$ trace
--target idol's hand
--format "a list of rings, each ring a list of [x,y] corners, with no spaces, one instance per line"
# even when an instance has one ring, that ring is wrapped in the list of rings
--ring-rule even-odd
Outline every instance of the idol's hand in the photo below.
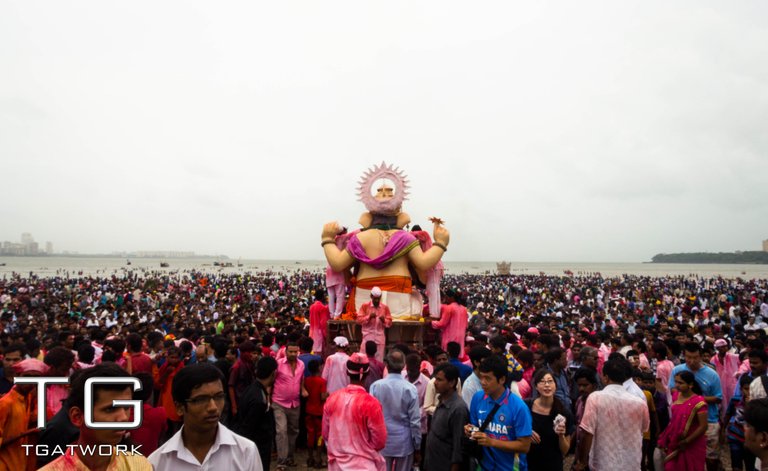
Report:
[[[331,239],[335,239],[335,237],[342,231],[337,221],[327,223],[323,226],[322,237],[321,235],[322,240]]]
[[[437,223],[434,224],[433,238],[435,242],[443,244],[447,247],[449,243],[450,238],[450,234],[448,230],[443,226]]]

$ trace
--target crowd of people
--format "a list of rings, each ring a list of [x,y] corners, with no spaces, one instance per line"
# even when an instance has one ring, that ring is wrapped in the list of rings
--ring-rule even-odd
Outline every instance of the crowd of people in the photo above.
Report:
[[[440,333],[441,342],[425,346],[387,342],[387,330],[393,322],[379,290],[352,317],[363,329],[362,339],[340,336],[326,340],[326,323],[340,312],[328,308],[325,274],[308,271],[218,274],[192,272],[40,277],[14,275],[0,281],[0,469],[210,469],[221,464],[236,469],[290,469],[296,465],[296,447],[308,449],[307,466],[332,469],[411,470],[558,470],[570,463],[573,469],[720,470],[725,444],[733,470],[768,466],[768,352],[768,280],[687,277],[483,275],[445,275],[440,319],[430,319],[425,306],[424,328]],[[89,378],[114,377],[114,383],[95,383],[92,414],[86,401]],[[13,379],[41,377],[67,379],[44,386]],[[118,430],[92,428],[90,422],[125,422]],[[138,400],[142,407],[113,406],[112,400]],[[140,411],[142,420],[138,428],[127,427]],[[141,389],[120,381],[137,378]],[[44,411],[36,406],[45,387]],[[102,445],[111,453],[92,453]]]

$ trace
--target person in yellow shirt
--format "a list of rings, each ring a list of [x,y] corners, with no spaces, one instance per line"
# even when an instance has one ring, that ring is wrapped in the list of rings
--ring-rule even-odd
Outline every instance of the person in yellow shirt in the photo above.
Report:
[[[116,364],[105,363],[81,371],[73,375],[70,394],[66,402],[70,420],[80,431],[79,439],[73,444],[68,446],[64,454],[41,469],[47,471],[153,471],[148,459],[141,455],[141,450],[123,443],[126,429],[90,429],[85,424],[85,382],[92,377],[126,378],[131,376]],[[113,406],[113,400],[132,400],[132,387],[128,384],[95,384],[93,388],[93,422],[112,422],[117,423],[130,421],[130,407]]]

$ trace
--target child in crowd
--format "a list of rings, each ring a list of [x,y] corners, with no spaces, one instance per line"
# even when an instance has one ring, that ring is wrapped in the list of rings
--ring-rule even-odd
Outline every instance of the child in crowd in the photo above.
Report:
[[[322,419],[324,402],[328,396],[326,380],[320,376],[320,369],[321,363],[317,360],[311,360],[308,365],[309,375],[304,382],[308,395],[306,406],[306,417],[307,441],[309,456],[307,463],[308,468],[314,467],[323,468],[327,466],[323,459],[324,453],[321,446],[322,436]]]
[[[653,374],[649,372],[643,372],[638,368],[633,368],[633,378],[636,384],[642,389],[646,399],[648,407],[650,420],[650,427],[648,431],[643,433],[643,443],[641,467],[645,471],[651,471],[654,469],[653,462],[653,454],[660,428],[654,395],[655,385],[655,378]],[[648,388],[649,384],[653,386],[654,390]],[[636,355],[637,360],[639,365],[639,356]]]
[[[724,423],[727,425],[721,429],[721,443],[726,439],[729,446],[731,457],[731,466],[734,471],[744,469],[751,471],[755,469],[755,465],[756,457],[744,445],[745,440],[744,423],[744,408],[750,397],[750,385],[753,379],[750,375],[743,374],[739,380],[739,386],[741,393],[741,397],[732,397],[726,411]]]

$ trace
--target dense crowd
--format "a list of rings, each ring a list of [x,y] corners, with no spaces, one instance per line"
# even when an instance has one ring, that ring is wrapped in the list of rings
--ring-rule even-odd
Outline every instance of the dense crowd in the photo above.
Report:
[[[323,339],[328,318],[324,274],[309,271],[220,274],[193,272],[40,277],[14,275],[0,281],[0,348],[3,358],[0,389],[0,469],[71,469],[77,463],[91,469],[163,469],[223,465],[238,469],[287,469],[295,466],[295,447],[308,448],[308,466],[333,469],[463,470],[468,469],[562,469],[567,461],[576,469],[721,469],[721,446],[727,443],[732,469],[755,469],[756,458],[768,465],[768,407],[766,399],[768,280],[680,277],[531,276],[449,275],[443,278],[442,320],[423,325],[442,334],[442,341],[433,345],[400,344],[387,349],[383,337],[389,324],[385,302],[374,296],[357,315],[364,337]],[[140,378],[140,392],[125,385],[96,385],[94,414],[126,423],[134,417],[129,408],[111,407],[111,398],[142,401],[142,425],[128,432],[92,430],[83,420],[85,379],[101,376]],[[46,385],[45,410],[37,410],[37,387],[12,382],[23,376],[69,377],[69,384]],[[131,453],[100,457],[81,451],[93,445],[136,446],[148,460]],[[42,413],[48,422],[42,430],[36,426]]]

